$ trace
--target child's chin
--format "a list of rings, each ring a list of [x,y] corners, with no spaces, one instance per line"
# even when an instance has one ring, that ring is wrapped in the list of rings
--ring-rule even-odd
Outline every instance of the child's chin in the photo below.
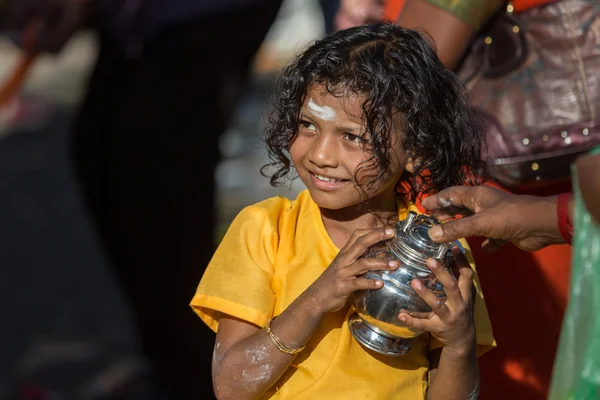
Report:
[[[313,200],[321,209],[325,209],[334,211],[343,209],[354,206],[359,203],[357,201],[355,202],[347,196],[340,196],[340,193],[332,192],[326,192],[316,189],[310,190],[309,191]],[[339,198],[343,197],[343,199]]]

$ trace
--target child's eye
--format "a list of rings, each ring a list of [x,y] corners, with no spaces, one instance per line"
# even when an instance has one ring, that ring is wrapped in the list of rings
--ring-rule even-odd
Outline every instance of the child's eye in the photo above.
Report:
[[[351,141],[351,142],[356,144],[363,143],[364,141],[363,137],[355,135],[349,133],[345,133],[344,135],[344,139]]]
[[[300,125],[302,129],[312,132],[316,132],[316,128],[314,124],[307,121],[300,121]]]

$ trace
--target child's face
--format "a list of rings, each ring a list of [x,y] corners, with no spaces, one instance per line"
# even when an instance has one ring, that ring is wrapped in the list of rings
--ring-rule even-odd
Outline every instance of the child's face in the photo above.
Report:
[[[315,86],[307,95],[301,113],[299,131],[290,149],[290,155],[299,176],[310,192],[313,199],[320,207],[332,210],[338,210],[357,205],[368,199],[370,203],[376,203],[378,199],[386,201],[394,197],[394,188],[410,160],[401,148],[401,138],[399,133],[393,128],[390,143],[390,165],[379,183],[369,185],[380,174],[377,166],[371,161],[361,164],[372,157],[362,118],[364,97],[360,96],[338,98],[330,94],[321,86]]]

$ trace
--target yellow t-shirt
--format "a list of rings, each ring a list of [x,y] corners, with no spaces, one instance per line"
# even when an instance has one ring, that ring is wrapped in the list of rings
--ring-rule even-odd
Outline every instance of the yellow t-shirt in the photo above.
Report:
[[[320,211],[307,190],[303,192],[293,201],[280,197],[272,198],[246,208],[236,217],[213,257],[199,285],[191,305],[205,323],[217,332],[220,315],[225,314],[264,327],[270,318],[279,314],[316,280],[333,260],[339,251],[329,237],[322,222]],[[327,314],[307,345],[280,379],[262,398],[307,399],[424,399],[428,383],[428,351],[439,346],[427,333],[412,340],[412,349],[407,355],[398,357],[383,356],[366,349],[354,339],[348,327],[348,320],[354,311],[348,306],[338,312]],[[477,337],[480,353],[495,345],[483,297],[476,280],[477,297],[475,306]],[[410,209],[417,211],[414,205],[405,205],[403,201],[398,201],[399,218],[403,219]]]

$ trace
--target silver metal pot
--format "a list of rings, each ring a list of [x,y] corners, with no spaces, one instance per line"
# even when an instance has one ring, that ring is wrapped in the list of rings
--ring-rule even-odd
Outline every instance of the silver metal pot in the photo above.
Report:
[[[419,279],[425,286],[442,300],[446,298],[444,288],[425,263],[428,258],[439,259],[448,270],[452,264],[451,248],[460,244],[456,242],[445,244],[438,244],[431,241],[428,234],[429,229],[439,223],[434,217],[419,215],[411,211],[405,220],[395,223],[396,237],[370,249],[365,256],[400,261],[400,267],[394,271],[372,271],[365,274],[366,278],[383,280],[384,285],[381,289],[355,292],[352,298],[356,312],[350,319],[349,327],[353,335],[359,343],[372,350],[385,355],[399,356],[407,353],[410,349],[410,340],[424,332],[413,329],[402,323],[398,316],[402,310],[409,312],[427,312],[432,310],[419,296],[410,285],[413,279]]]

